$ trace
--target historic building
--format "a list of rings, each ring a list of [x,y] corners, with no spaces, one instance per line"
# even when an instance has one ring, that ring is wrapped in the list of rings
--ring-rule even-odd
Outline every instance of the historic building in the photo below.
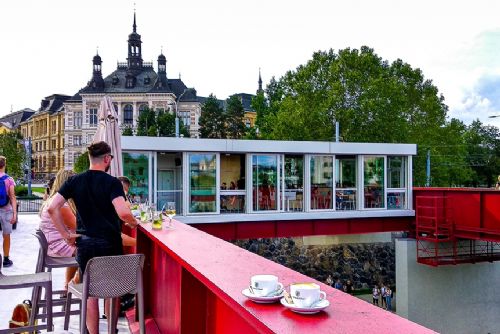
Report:
[[[0,133],[4,133],[19,130],[21,123],[25,121],[31,117],[35,112],[35,111],[29,108],[25,108],[16,112],[12,112],[0,118]]]
[[[65,101],[69,100],[70,96],[59,94],[53,94],[42,100],[40,108],[29,117],[20,123],[20,130],[23,137],[27,138],[31,137],[32,143],[32,158],[34,162],[33,170],[35,179],[47,179],[55,175],[57,171],[64,167],[64,105]]]
[[[187,87],[181,79],[167,78],[166,59],[162,52],[158,57],[156,72],[152,62],[144,62],[142,55],[142,45],[141,36],[137,33],[136,16],[134,12],[133,30],[128,39],[128,56],[126,62],[118,62],[116,69],[104,78],[102,72],[102,59],[97,53],[93,60],[93,70],[91,79],[84,88],[65,102],[65,168],[71,169],[75,160],[85,149],[95,134],[98,122],[98,111],[100,103],[104,95],[110,96],[119,115],[121,128],[130,127],[135,132],[137,128],[137,123],[140,112],[146,109],[163,110],[173,113],[177,111],[180,119],[189,129],[191,137],[197,137],[199,132],[198,120],[201,112],[201,104],[196,95],[196,90]]]

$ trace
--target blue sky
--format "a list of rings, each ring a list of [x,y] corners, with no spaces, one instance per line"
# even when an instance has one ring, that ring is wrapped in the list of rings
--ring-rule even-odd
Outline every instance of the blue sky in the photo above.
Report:
[[[400,58],[417,68],[438,87],[450,109],[449,115],[467,122],[477,118],[486,123],[500,126],[500,118],[489,120],[488,115],[500,114],[500,58],[497,51],[500,46],[500,1],[486,0],[465,1],[435,0],[408,1],[394,0],[307,1],[289,0],[263,1],[198,0],[170,2],[159,0],[136,0],[138,33],[142,35],[144,60],[155,62],[162,46],[167,60],[167,75],[176,78],[181,73],[183,81],[204,97],[214,92],[220,99],[237,92],[254,93],[257,87],[258,69],[262,68],[264,84],[273,76],[280,77],[287,71],[307,62],[315,50],[358,48],[363,45],[371,46],[379,56],[390,61]],[[73,95],[91,78],[91,62],[98,46],[105,76],[113,71],[117,61],[126,61],[127,36],[131,31],[134,1],[114,0],[99,1],[35,0],[18,0],[3,3],[0,12],[0,28],[3,33],[0,57],[2,76],[0,83],[0,115],[26,107],[37,109],[43,97],[56,93]]]

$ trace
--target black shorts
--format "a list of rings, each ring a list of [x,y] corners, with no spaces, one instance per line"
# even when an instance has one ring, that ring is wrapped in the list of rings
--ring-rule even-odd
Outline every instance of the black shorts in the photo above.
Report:
[[[76,260],[79,266],[82,276],[89,260],[95,257],[108,256],[114,256],[123,254],[123,248],[121,243],[112,242],[106,239],[83,236],[76,239],[77,252],[76,255]]]

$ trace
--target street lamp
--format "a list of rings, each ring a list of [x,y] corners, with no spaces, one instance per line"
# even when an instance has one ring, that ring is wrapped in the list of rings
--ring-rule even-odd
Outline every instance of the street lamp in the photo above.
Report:
[[[180,94],[178,98],[174,101],[175,105],[175,137],[178,138],[179,136],[179,123],[178,108],[178,104],[184,94],[190,91],[193,91],[193,88],[187,88],[182,92],[184,93]]]

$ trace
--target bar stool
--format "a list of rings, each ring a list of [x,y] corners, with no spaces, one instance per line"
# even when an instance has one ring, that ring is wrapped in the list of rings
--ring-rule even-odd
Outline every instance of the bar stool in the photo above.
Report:
[[[77,267],[78,265],[74,257],[52,257],[47,254],[48,248],[48,242],[42,231],[38,229],[35,232],[34,236],[38,239],[40,246],[38,259],[35,273],[50,272],[55,268]],[[43,300],[41,297],[41,287],[34,287],[32,295],[32,309],[30,322],[43,317],[45,312],[39,313],[39,308],[45,308],[46,306],[47,294]],[[54,299],[54,295],[62,295],[67,292],[64,290],[52,290],[52,306],[60,306],[64,307],[66,304],[66,298],[62,298]],[[65,310],[51,313],[53,317],[61,317],[65,316]],[[79,314],[79,310],[74,310],[71,314]],[[79,303],[77,300],[75,303]]]
[[[144,264],[145,256],[142,254],[132,254],[128,255],[96,257],[91,259],[87,264],[83,277],[83,283],[79,284],[69,284],[68,291],[64,328],[68,327],[71,310],[72,296],[81,299],[80,334],[86,334],[87,303],[87,299],[91,297],[98,298],[117,298],[130,293],[136,293],[137,307],[139,318],[140,334],[145,334],[143,287],[142,271]],[[111,301],[111,308],[109,318],[109,322],[111,326],[108,333],[115,333],[116,328],[114,319],[115,313],[114,311],[115,303]]]
[[[31,274],[21,275],[12,275],[6,276],[1,273],[2,261],[2,257],[0,254],[0,290],[7,289],[14,289],[31,287],[35,288],[44,288],[47,296],[46,303],[47,306],[46,323],[34,326],[34,322],[31,318],[28,326],[0,330],[0,334],[16,333],[32,331],[43,329],[45,329],[49,332],[53,331],[52,300],[52,286],[51,273],[49,272]]]

